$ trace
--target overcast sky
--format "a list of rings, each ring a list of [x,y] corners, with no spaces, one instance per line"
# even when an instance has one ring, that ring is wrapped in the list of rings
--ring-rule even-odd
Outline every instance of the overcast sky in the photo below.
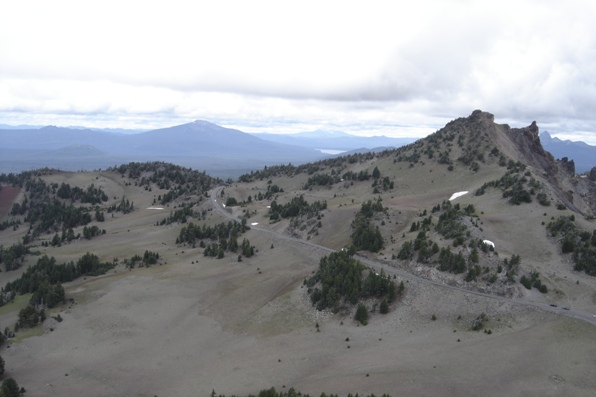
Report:
[[[426,136],[451,120],[479,109],[493,113],[497,122],[521,128],[536,120],[540,128],[560,137],[596,143],[596,1],[357,1],[120,1],[0,0],[0,124],[82,125],[92,127],[151,128],[171,126],[200,119],[250,132],[294,132],[320,129],[339,130],[363,135]]]

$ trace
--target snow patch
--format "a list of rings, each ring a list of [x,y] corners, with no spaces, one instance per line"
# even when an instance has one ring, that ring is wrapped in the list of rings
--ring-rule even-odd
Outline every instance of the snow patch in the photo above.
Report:
[[[145,209],[152,210],[164,210],[164,208],[162,207],[148,207]]]
[[[483,240],[483,243],[489,246],[493,246],[491,247],[495,248],[495,244],[492,241],[488,240]]]
[[[254,226],[258,225],[258,222],[252,222],[251,225]]]
[[[463,191],[461,192],[457,192],[452,194],[452,195],[449,199],[449,201],[451,201],[455,199],[468,193],[468,191]]]

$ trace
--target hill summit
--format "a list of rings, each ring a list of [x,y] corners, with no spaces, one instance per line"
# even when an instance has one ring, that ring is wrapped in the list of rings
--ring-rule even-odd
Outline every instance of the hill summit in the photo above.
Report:
[[[484,168],[496,165],[505,166],[512,162],[527,165],[538,175],[548,181],[554,195],[567,206],[573,210],[584,215],[596,213],[596,187],[589,179],[575,175],[575,162],[565,157],[558,160],[542,146],[539,135],[539,128],[535,120],[528,127],[512,128],[508,125],[495,123],[493,114],[476,109],[470,116],[456,119],[446,124],[446,126],[425,138],[403,148],[397,150],[399,160],[431,162],[439,166],[446,166],[451,171],[464,168],[475,173]]]

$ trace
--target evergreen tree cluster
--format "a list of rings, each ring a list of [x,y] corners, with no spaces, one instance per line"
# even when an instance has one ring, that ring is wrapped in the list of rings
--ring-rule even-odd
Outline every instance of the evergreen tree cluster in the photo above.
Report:
[[[542,293],[547,293],[548,291],[547,286],[541,282],[540,278],[540,274],[537,271],[531,272],[529,277],[525,275],[521,276],[520,282],[526,289],[531,290],[533,287],[537,289]]]
[[[26,186],[26,194],[22,203],[14,203],[12,210],[13,215],[22,215],[27,214],[25,221],[30,223],[33,226],[32,233],[28,233],[23,239],[25,244],[45,232],[56,231],[62,230],[63,233],[75,226],[85,225],[91,221],[90,209],[86,207],[76,207],[72,204],[68,205],[62,203],[53,195],[58,187],[57,183],[49,186],[40,179],[29,179],[24,182]],[[85,196],[85,190],[82,195],[91,201],[91,195],[96,193],[93,187],[89,197]]]
[[[271,181],[269,181],[267,186],[267,190],[264,194],[260,192],[255,196],[257,201],[258,200],[271,200],[275,194],[284,192],[284,190],[277,185],[275,184],[271,184]]]
[[[206,212],[207,211],[203,211],[203,213],[199,214],[192,209],[195,204],[189,204],[185,203],[181,205],[180,204],[179,208],[171,212],[170,211],[170,215],[159,222],[159,226],[168,225],[175,223],[187,223],[188,219],[200,215],[205,218]]]
[[[16,243],[7,248],[0,246],[0,264],[4,264],[5,270],[8,271],[14,270],[20,267],[24,259],[25,255],[29,253],[29,248],[21,243]]]
[[[320,260],[318,271],[311,277],[305,281],[313,305],[319,310],[330,308],[336,313],[344,306],[357,304],[360,300],[370,298],[385,299],[390,303],[396,300],[403,287],[399,291],[394,281],[382,271],[378,274],[370,269],[367,276],[363,278],[362,273],[366,269],[362,263],[352,258],[347,251],[343,250],[324,257]]]
[[[288,176],[292,176],[296,174],[297,167],[291,164],[286,164],[288,165],[265,166],[262,170],[252,171],[249,173],[241,175],[238,180],[241,182],[247,183],[270,178],[284,175]]]
[[[307,181],[303,187],[304,190],[308,190],[310,188],[314,186],[319,186],[330,187],[334,184],[340,182],[340,179],[338,175],[331,175],[327,173],[317,173],[310,177],[309,177]]]
[[[100,229],[97,225],[93,225],[88,227],[84,225],[83,232],[83,237],[88,240],[92,239],[92,238],[103,234],[107,234],[105,229]]]
[[[269,179],[273,177],[284,176],[292,177],[292,176],[305,173],[305,174],[312,175],[317,172],[326,167],[342,169],[348,164],[362,163],[370,160],[378,156],[385,156],[392,152],[389,150],[381,153],[368,152],[364,153],[357,153],[343,156],[339,156],[297,166],[291,164],[274,166],[265,166],[263,170],[255,171],[239,176],[239,182],[253,182],[257,180]],[[356,174],[356,179],[351,178],[352,173],[341,177],[345,180],[359,180],[359,174]],[[340,171],[332,169],[331,172],[332,175],[339,174]],[[362,181],[370,179],[370,173],[368,178],[364,179],[364,172]]]
[[[163,206],[179,197],[192,194],[201,196],[222,182],[220,179],[211,177],[205,173],[176,165],[162,162],[133,162],[111,168],[109,170],[120,173],[122,177],[127,176],[131,179],[135,180],[135,185],[143,187],[148,191],[152,191],[152,186],[156,186],[160,189],[169,191],[158,199]]]
[[[74,234],[74,230],[71,228],[63,229],[60,236],[56,232],[53,237],[49,242],[47,241],[42,242],[41,244],[46,247],[50,246],[60,246],[64,243],[68,243],[75,239],[80,238],[80,233],[76,235]],[[96,229],[99,230],[99,228]],[[104,233],[104,231],[101,232]]]
[[[368,201],[363,203],[360,210],[356,215],[355,219],[352,223],[352,227],[353,231],[351,237],[354,250],[364,250],[372,252],[378,252],[384,247],[384,240],[378,226],[373,225],[372,219],[376,213],[383,212],[385,211],[382,204],[382,200],[380,197],[377,199]]]
[[[3,397],[19,397],[25,393],[25,389],[19,387],[16,381],[11,377],[4,379],[0,387],[0,395]]]
[[[478,216],[472,203],[462,208],[459,203],[454,205],[446,200],[432,208],[432,214],[427,217],[427,209],[418,215],[424,219],[412,223],[410,232],[418,232],[416,239],[403,242],[397,255],[393,255],[393,259],[397,259],[409,261],[415,259],[419,263],[438,264],[438,270],[459,274],[467,272],[464,280],[469,282],[474,281],[484,273],[483,279],[491,284],[496,281],[501,270],[491,273],[489,267],[482,268],[479,264],[481,252],[486,254],[495,249],[491,246],[485,244],[481,238],[470,238],[471,234],[467,226],[463,223],[464,217],[469,217],[472,224],[478,227],[478,222],[473,219]],[[440,248],[428,235],[434,225],[434,231],[453,241],[453,247],[463,247],[457,251],[453,251],[450,246]],[[437,224],[433,225],[433,216],[433,215],[440,212]],[[514,281],[513,275],[508,275],[509,281]]]
[[[15,230],[21,225],[21,223],[20,219],[16,219],[15,218],[8,220],[8,219],[2,222],[0,222],[0,231],[6,230],[7,229],[11,227]]]
[[[9,292],[13,291],[21,295],[29,293],[34,293],[41,288],[42,284],[46,283],[51,286],[62,283],[72,281],[77,278],[85,275],[94,276],[103,274],[114,267],[114,263],[104,262],[100,262],[97,256],[90,253],[85,253],[76,263],[72,262],[61,264],[57,264],[55,258],[44,255],[38,259],[37,263],[28,267],[26,271],[21,276],[15,280],[6,284],[1,292]]]
[[[352,181],[368,181],[371,177],[370,173],[366,170],[362,170],[358,172],[349,171],[345,173],[342,175],[342,179]]]
[[[515,205],[519,205],[523,203],[532,203],[532,195],[536,195],[536,190],[541,188],[540,183],[527,172],[522,175],[521,172],[526,169],[524,164],[518,162],[514,164],[510,159],[509,169],[504,176],[497,180],[491,181],[484,184],[474,193],[477,196],[483,195],[487,189],[492,187],[501,189],[503,198],[509,198],[509,203]],[[551,204],[542,192],[538,198],[540,203],[546,206]],[[528,190],[526,185],[530,186]]]
[[[15,326],[15,331],[24,328],[29,328],[37,326],[45,321],[46,317],[45,309],[42,307],[36,307],[29,305],[19,311],[18,318],[17,322]]]
[[[464,235],[468,227],[461,222],[464,211],[462,211],[459,203],[452,205],[450,201],[443,201],[442,208],[443,212],[439,217],[435,230],[440,234],[446,238],[453,239]],[[466,215],[471,215],[469,209]]]
[[[89,212],[89,208],[83,207],[75,207],[73,204],[67,205],[54,198],[49,202],[44,203],[36,202],[32,202],[25,221],[35,226],[32,232],[32,238],[36,238],[43,233],[50,231],[58,231],[85,225],[93,221]]]
[[[15,183],[24,184],[25,196],[22,203],[14,203],[10,213],[15,216],[25,215],[25,221],[31,224],[31,232],[24,237],[24,243],[28,243],[43,233],[63,231],[63,237],[59,242],[63,242],[69,237],[64,235],[68,230],[78,226],[84,226],[92,221],[91,212],[92,208],[88,206],[75,206],[72,202],[78,201],[95,205],[108,199],[102,189],[91,185],[85,189],[74,187],[64,183],[60,185],[56,183],[49,185],[39,178],[34,178],[33,174],[25,173],[23,178],[0,176],[0,179],[11,180]],[[95,216],[98,221],[103,221],[103,213],[96,207]],[[72,201],[68,204],[62,202],[67,199]],[[53,245],[58,243],[54,240]]]
[[[135,268],[138,264],[142,267],[148,267],[157,263],[160,257],[159,253],[153,252],[146,250],[142,256],[137,254],[133,256],[129,261],[125,259],[124,263],[127,268],[131,269]]]
[[[204,256],[215,257],[221,259],[225,257],[225,252],[237,253],[240,247],[241,256],[250,257],[255,254],[255,247],[251,245],[248,239],[244,238],[239,248],[237,240],[237,237],[231,235],[229,240],[224,239],[220,239],[219,242],[214,242],[206,245],[204,252]]]
[[[351,237],[354,250],[363,250],[371,252],[378,252],[384,247],[384,240],[378,226],[373,225],[370,218],[358,215],[352,224],[353,231]]]
[[[65,293],[61,283],[71,281],[83,275],[99,275],[114,267],[114,263],[101,263],[96,255],[88,253],[79,258],[78,263],[56,264],[55,258],[50,258],[46,255],[42,256],[35,265],[30,266],[19,278],[6,284],[2,290],[2,297],[8,295],[13,297],[17,294],[32,294],[28,305],[19,312],[19,318],[15,330],[28,327],[32,327],[45,320],[45,309],[53,307],[65,301]],[[5,300],[1,298],[0,303],[5,304]]]
[[[442,248],[439,253],[438,264],[439,262],[439,270],[453,273],[458,274],[465,272],[467,268],[467,262],[461,250],[457,253],[453,253],[449,247],[445,248]]]
[[[222,239],[228,239],[233,236],[237,238],[250,228],[246,225],[246,220],[242,220],[240,223],[235,221],[223,222],[212,226],[204,224],[198,225],[190,221],[187,226],[183,226],[176,241],[176,244],[188,244],[192,245],[196,244],[197,240],[211,240],[218,241]]]
[[[56,191],[56,195],[62,199],[69,199],[73,201],[80,201],[81,203],[98,204],[108,201],[108,197],[101,187],[97,188],[92,184],[85,189],[80,188],[76,186],[72,187],[68,184],[62,182],[60,186],[56,190],[57,184],[52,184],[52,189]]]
[[[238,243],[238,237],[249,229],[246,223],[246,218],[240,223],[231,220],[227,223],[223,222],[214,226],[208,226],[204,224],[200,226],[191,222],[186,226],[182,228],[176,242],[178,244],[188,243],[194,246],[198,239],[200,247],[204,248],[204,256],[223,258],[226,252],[238,253],[238,248],[245,257],[250,257],[254,255],[255,251],[255,247],[251,245],[248,239],[244,238],[240,246]]]
[[[319,213],[327,208],[327,201],[315,201],[309,204],[305,199],[303,195],[299,195],[301,196],[292,198],[291,201],[285,204],[279,204],[275,201],[272,202],[269,211],[270,220],[278,220],[281,218],[291,218],[300,216],[304,216],[308,219],[318,215]]]
[[[574,270],[578,271],[582,271],[592,276],[596,276],[596,229],[591,233],[581,229],[574,222],[575,218],[573,214],[572,216],[561,216],[548,223],[547,228],[550,232],[551,236],[556,237],[560,236],[559,241],[562,254],[571,254],[574,264]]]
[[[130,202],[125,196],[123,196],[118,204],[114,204],[108,207],[107,212],[110,213],[116,212],[120,212],[124,214],[127,214],[133,211],[134,211],[134,202]]]

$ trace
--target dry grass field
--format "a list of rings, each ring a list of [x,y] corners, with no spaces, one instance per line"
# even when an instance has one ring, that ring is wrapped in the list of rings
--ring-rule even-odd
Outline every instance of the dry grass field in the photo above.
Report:
[[[74,260],[91,251],[103,261],[128,258],[148,250],[160,253],[160,263],[149,268],[126,269],[121,264],[103,276],[81,278],[65,285],[68,303],[50,312],[51,317],[60,314],[64,321],[48,320],[39,330],[20,336],[2,350],[7,373],[27,389],[27,396],[207,396],[212,390],[225,395],[256,393],[272,386],[279,390],[295,388],[303,393],[365,394],[411,396],[593,396],[596,389],[596,326],[522,304],[527,301],[556,304],[596,313],[596,281],[574,271],[549,244],[541,222],[557,215],[557,209],[534,206],[514,207],[503,203],[496,192],[479,197],[469,194],[457,199],[463,205],[474,204],[483,224],[477,235],[495,242],[500,258],[520,253],[525,269],[538,269],[551,291],[547,296],[519,287],[515,300],[496,299],[432,284],[414,277],[404,278],[406,293],[387,315],[374,314],[367,326],[357,325],[351,313],[318,312],[312,307],[301,282],[315,271],[324,251],[253,229],[245,235],[259,252],[239,263],[232,253],[221,259],[206,258],[201,248],[174,244],[182,225],[156,226],[177,204],[153,210],[155,197],[166,192],[155,189],[149,193],[113,172],[55,174],[47,177],[48,182],[101,186],[110,198],[109,204],[125,197],[134,203],[136,211],[125,215],[118,213],[97,224],[108,232],[90,240],[80,240],[54,248],[37,246],[39,253],[57,257],[59,263]],[[386,240],[393,234],[398,240],[387,244],[381,256],[398,269],[411,269],[407,264],[389,261],[404,239],[413,237],[408,228],[422,210],[446,200],[453,192],[478,189],[480,181],[498,175],[465,173],[449,182],[428,165],[411,170],[395,170],[390,163],[378,162],[382,173],[391,173],[397,189],[381,194],[388,211]],[[308,201],[327,200],[321,229],[309,241],[337,250],[349,243],[350,222],[366,197],[372,197],[369,183],[299,191],[307,177],[292,178],[280,177],[273,181],[286,191],[276,198],[281,204],[302,193]],[[288,220],[269,224],[266,201],[254,202],[249,206],[233,208],[235,216],[251,212],[249,221],[276,232],[288,231]],[[226,193],[241,200],[266,190],[267,180],[226,186]],[[14,326],[23,298],[0,309],[0,326]],[[227,220],[204,198],[200,208],[207,210],[209,225]],[[17,277],[39,257],[31,254],[21,270],[0,273],[1,285]],[[490,333],[471,331],[472,322],[482,313],[487,314]],[[7,245],[23,237],[25,229],[0,233],[0,244]],[[436,270],[422,269],[431,279]],[[462,279],[447,281],[459,285]]]

